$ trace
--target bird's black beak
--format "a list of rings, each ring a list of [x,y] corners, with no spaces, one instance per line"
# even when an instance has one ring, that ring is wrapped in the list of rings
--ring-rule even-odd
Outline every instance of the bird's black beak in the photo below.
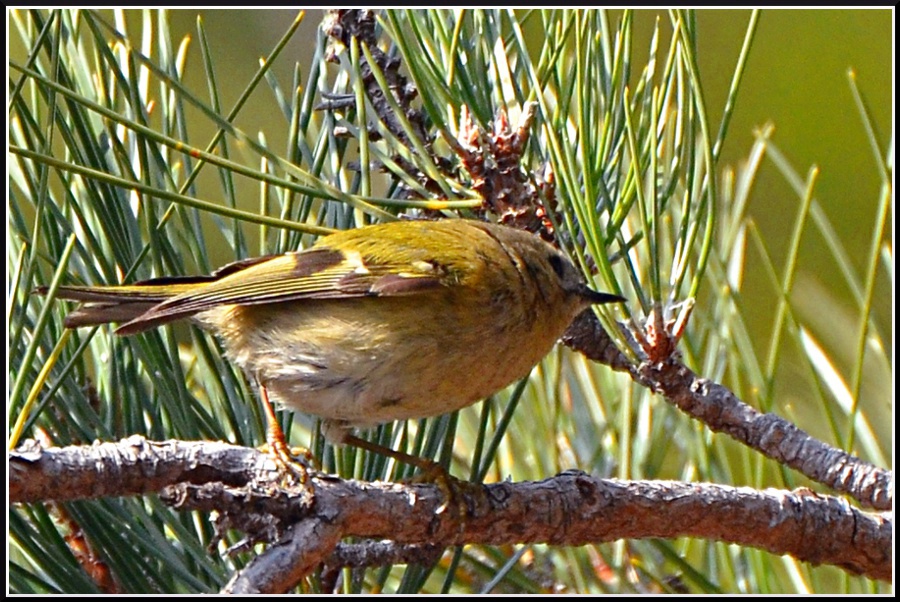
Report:
[[[620,296],[612,294],[595,291],[585,285],[578,292],[579,296],[592,305],[597,304],[602,304],[624,302],[626,299]]]

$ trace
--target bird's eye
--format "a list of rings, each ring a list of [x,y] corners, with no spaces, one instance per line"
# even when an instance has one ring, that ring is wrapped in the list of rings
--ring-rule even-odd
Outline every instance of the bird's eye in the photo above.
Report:
[[[549,262],[552,268],[559,278],[563,278],[564,272],[565,267],[563,258],[555,254],[551,254],[549,257]]]

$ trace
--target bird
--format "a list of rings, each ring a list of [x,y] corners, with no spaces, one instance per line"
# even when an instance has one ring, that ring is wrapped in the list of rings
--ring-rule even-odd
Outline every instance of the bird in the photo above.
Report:
[[[532,233],[502,225],[469,219],[397,220],[342,231],[323,237],[306,250],[236,261],[206,276],[162,277],[129,284],[106,286],[59,286],[55,296],[82,303],[63,320],[67,329],[118,322],[117,335],[131,335],[187,318],[219,337],[229,359],[259,384],[268,419],[267,441],[279,456],[290,454],[269,402],[321,418],[326,438],[337,444],[346,443],[372,448],[351,431],[393,421],[436,416],[466,407],[524,377],[547,354],[575,317],[592,305],[625,301],[621,296],[591,290],[576,266],[559,250]]]

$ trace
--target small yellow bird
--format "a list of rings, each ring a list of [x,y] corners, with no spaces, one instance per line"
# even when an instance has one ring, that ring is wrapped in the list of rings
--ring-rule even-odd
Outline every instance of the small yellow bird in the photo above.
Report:
[[[160,278],[123,286],[59,287],[57,297],[85,302],[65,318],[67,328],[118,322],[117,334],[130,335],[183,318],[191,318],[220,337],[231,360],[259,382],[263,392],[285,406],[326,420],[326,435],[336,443],[349,440],[349,427],[366,427],[390,421],[439,415],[470,405],[523,377],[551,348],[574,318],[592,304],[624,301],[621,297],[588,289],[577,269],[561,252],[528,232],[473,220],[449,219],[440,221],[402,221],[373,225],[336,233],[299,252],[238,261],[204,277]]]

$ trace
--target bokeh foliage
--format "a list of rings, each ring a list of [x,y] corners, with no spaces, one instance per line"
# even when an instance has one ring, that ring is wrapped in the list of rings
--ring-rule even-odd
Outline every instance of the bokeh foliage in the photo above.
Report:
[[[214,46],[201,19],[191,39],[173,36],[167,11],[12,11],[11,29],[26,51],[11,61],[9,92],[10,182],[8,255],[9,421],[13,439],[44,433],[57,446],[139,434],[156,439],[222,439],[251,446],[264,442],[264,422],[251,385],[223,359],[217,341],[191,326],[172,327],[122,340],[105,328],[65,333],[61,326],[65,308],[29,294],[38,284],[103,283],[209,271],[228,260],[304,247],[327,228],[345,228],[423,208],[409,196],[433,199],[426,206],[465,212],[476,204],[466,172],[442,180],[434,158],[405,146],[363,98],[360,65],[368,56],[358,45],[344,50],[337,64],[326,63],[326,35],[304,38],[312,57],[293,66],[290,82],[276,76],[272,65],[292,64],[284,45],[297,38],[295,21],[243,85],[236,101],[224,101],[223,49]],[[514,124],[526,101],[538,106],[522,168],[554,182],[555,218],[561,242],[601,289],[622,291],[630,300],[627,313],[603,313],[604,323],[615,333],[612,320],[643,319],[656,302],[678,315],[688,297],[696,301],[681,348],[686,363],[762,410],[776,412],[835,445],[890,468],[891,326],[872,309],[894,270],[887,218],[892,201],[893,150],[874,129],[863,96],[852,109],[874,152],[874,220],[859,227],[868,240],[866,257],[851,256],[816,196],[817,170],[798,173],[762,127],[736,168],[720,159],[758,23],[750,18],[724,111],[710,112],[700,67],[704,33],[694,12],[662,13],[645,46],[634,41],[639,12],[523,11],[388,11],[379,17],[382,45],[416,86],[439,156],[455,161],[446,139],[459,134],[462,105],[485,131],[504,109]],[[458,414],[380,428],[370,437],[447,463],[454,475],[475,480],[538,479],[575,467],[603,476],[681,479],[784,489],[809,484],[794,474],[690,420],[625,377],[559,348],[520,384]],[[343,591],[690,592],[881,592],[886,586],[749,549],[688,539],[627,541],[568,550],[543,546],[479,547],[449,550],[434,569],[396,567],[344,574]],[[152,497],[10,508],[10,588],[18,592],[97,592],[107,582],[126,592],[214,592],[249,558],[206,551],[212,535],[207,516],[172,512]],[[283,417],[295,443],[310,445],[328,470],[365,479],[408,477],[407,467],[324,443],[307,417]],[[769,240],[747,214],[760,174],[784,179],[797,212],[787,240]],[[803,273],[800,245],[811,238],[819,242],[834,285],[853,293],[849,304]],[[239,127],[261,94],[273,97],[283,120],[278,135]],[[748,327],[745,275],[749,263],[769,307],[764,328]],[[111,577],[88,576],[70,538],[77,528]],[[416,185],[395,157],[440,180],[440,194]],[[325,95],[353,95],[356,103],[333,111],[315,110]],[[186,60],[199,47],[199,65]]]

